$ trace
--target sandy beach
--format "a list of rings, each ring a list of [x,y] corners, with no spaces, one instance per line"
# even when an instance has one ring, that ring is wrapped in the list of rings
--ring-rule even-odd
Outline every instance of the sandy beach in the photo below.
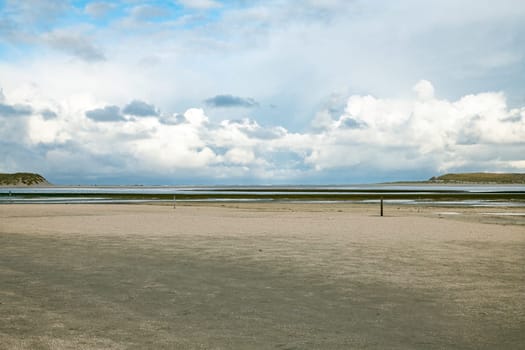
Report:
[[[176,209],[167,205],[0,205],[0,349],[496,349],[519,349],[525,344],[525,223],[524,209],[405,207],[388,206],[381,218],[376,205],[324,204],[259,204],[178,205]]]

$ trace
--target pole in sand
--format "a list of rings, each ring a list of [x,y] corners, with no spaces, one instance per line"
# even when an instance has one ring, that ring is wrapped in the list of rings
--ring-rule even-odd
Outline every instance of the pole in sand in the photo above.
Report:
[[[174,195],[173,198],[173,209],[176,209],[176,195]]]
[[[381,197],[380,200],[380,216],[383,216],[383,197]]]

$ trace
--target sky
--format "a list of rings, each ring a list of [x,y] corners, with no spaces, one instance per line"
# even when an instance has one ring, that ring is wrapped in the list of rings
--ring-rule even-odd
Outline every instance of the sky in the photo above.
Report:
[[[282,0],[150,0],[91,1],[85,0],[0,0],[0,172],[38,172],[55,184],[239,185],[306,184],[347,184],[407,180],[424,180],[443,173],[472,171],[525,172],[525,2],[521,0],[306,0],[302,1]]]

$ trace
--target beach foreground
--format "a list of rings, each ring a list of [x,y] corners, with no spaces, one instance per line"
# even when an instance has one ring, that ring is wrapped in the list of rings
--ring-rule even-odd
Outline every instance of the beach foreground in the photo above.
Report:
[[[443,210],[438,209],[388,208],[386,217],[379,217],[377,206],[281,204],[190,206],[118,205],[0,205],[0,349],[386,349],[519,349],[525,344],[525,228],[522,218],[481,215],[479,209]]]

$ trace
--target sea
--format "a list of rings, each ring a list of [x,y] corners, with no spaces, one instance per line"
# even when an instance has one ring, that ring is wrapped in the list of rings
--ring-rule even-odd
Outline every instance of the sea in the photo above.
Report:
[[[0,187],[0,203],[4,204],[43,203],[41,204],[138,203],[165,202],[171,203],[184,202],[280,202],[319,203],[376,203],[380,201],[379,197],[385,196],[384,202],[402,205],[418,205],[484,207],[525,207],[525,185],[460,185],[426,184],[374,184],[370,185],[308,186],[74,186],[24,187]],[[292,193],[291,198],[285,198]]]

